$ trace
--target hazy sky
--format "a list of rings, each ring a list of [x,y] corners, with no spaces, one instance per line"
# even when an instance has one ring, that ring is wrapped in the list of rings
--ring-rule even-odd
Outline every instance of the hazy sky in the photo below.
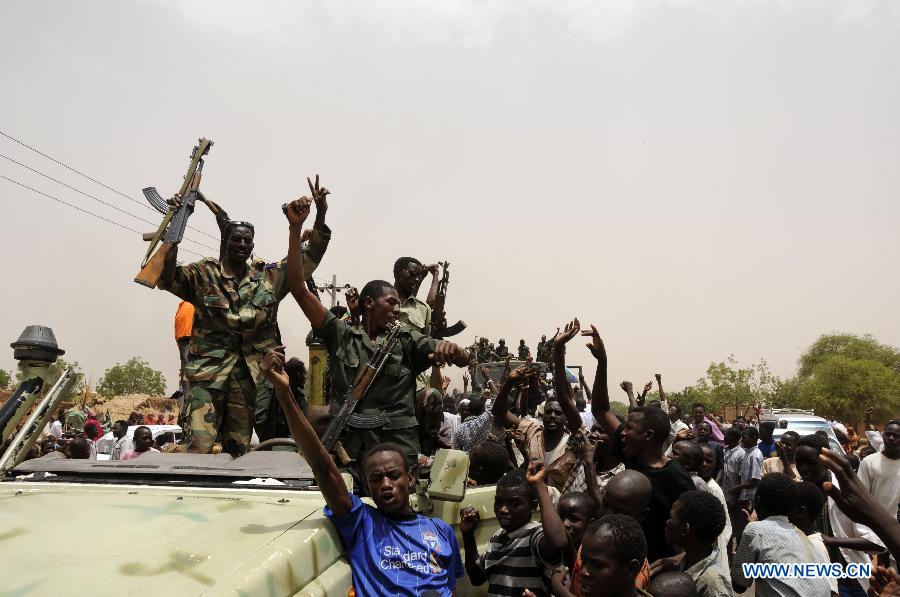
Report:
[[[881,341],[900,346],[898,221],[900,212],[900,4],[892,0],[591,0],[247,2],[182,2],[5,2],[0,5],[0,50],[3,78],[0,129],[141,201],[140,188],[155,184],[166,197],[177,189],[198,136],[214,139],[201,187],[236,218],[255,222],[257,254],[273,260],[285,254],[288,233],[280,204],[307,192],[305,176],[318,172],[331,191],[332,244],[316,276],[358,284],[391,276],[392,262],[400,255],[452,262],[447,316],[470,324],[460,342],[470,343],[476,334],[530,344],[574,315],[597,324],[608,345],[611,381],[629,378],[637,385],[661,371],[673,391],[701,377],[708,363],[734,353],[743,365],[764,356],[777,374],[791,375],[800,352],[820,335],[834,330],[875,334]],[[132,283],[145,247],[137,235],[97,220],[0,179],[4,232],[0,245],[6,258],[0,338],[11,343],[30,322],[52,326],[62,347],[97,381],[107,367],[137,354],[165,372],[170,390],[176,385],[178,363],[172,330],[177,298]],[[154,223],[159,216],[1,137],[0,152]],[[0,173],[140,231],[153,228],[0,158]],[[306,321],[290,296],[282,304],[280,322],[290,352],[305,357]],[[212,234],[216,229],[210,214],[199,206],[190,224]],[[574,346],[569,362],[589,365],[588,350]],[[0,367],[14,368],[10,348]],[[211,240],[191,231],[189,237],[214,246]]]

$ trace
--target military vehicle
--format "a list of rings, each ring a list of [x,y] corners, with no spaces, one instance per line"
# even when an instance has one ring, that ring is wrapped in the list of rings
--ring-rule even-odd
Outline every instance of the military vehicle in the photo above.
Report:
[[[347,596],[353,579],[338,535],[323,513],[324,502],[308,465],[296,451],[271,451],[272,443],[291,443],[290,439],[266,442],[237,460],[226,454],[149,453],[128,461],[69,460],[59,453],[23,460],[75,377],[68,371],[55,383],[47,377],[48,366],[60,353],[50,329],[24,331],[23,338],[43,335],[44,340],[20,343],[17,352],[26,381],[0,409],[0,426],[10,441],[0,460],[0,545],[2,552],[3,594],[22,596],[71,594],[81,590],[93,594],[142,595],[159,590],[171,595],[238,596]],[[495,487],[466,488],[468,459],[464,453],[447,449],[436,454],[430,480],[420,480],[411,502],[416,511],[445,520],[458,529],[460,508],[477,506],[483,518],[476,535],[481,551],[498,527],[493,510]],[[484,595],[488,585],[474,588],[463,578],[457,588],[457,595]]]

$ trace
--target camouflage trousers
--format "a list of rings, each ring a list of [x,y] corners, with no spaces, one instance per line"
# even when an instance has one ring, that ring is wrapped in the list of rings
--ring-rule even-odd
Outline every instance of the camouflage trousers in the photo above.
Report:
[[[210,453],[215,442],[220,441],[224,451],[237,458],[247,452],[252,435],[253,413],[246,399],[254,400],[256,389],[253,378],[245,363],[239,361],[232,369],[223,389],[210,388],[211,382],[192,382],[185,420],[185,440],[189,452],[198,453]]]

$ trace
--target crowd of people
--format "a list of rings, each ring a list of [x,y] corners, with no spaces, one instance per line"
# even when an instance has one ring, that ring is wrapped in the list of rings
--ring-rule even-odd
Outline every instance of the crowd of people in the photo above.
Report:
[[[538,344],[535,359],[522,339],[516,353],[524,363],[514,367],[504,339],[496,347],[482,339],[469,349],[440,337],[445,316],[433,310],[440,266],[403,256],[394,263],[392,283],[378,278],[349,293],[347,308],[325,308],[309,280],[332,238],[325,220],[328,191],[315,180],[310,194],[284,206],[289,225],[287,257],[277,263],[250,261],[255,230],[250,223],[221,220],[221,256],[177,266],[177,250],[169,252],[160,285],[194,307],[190,337],[176,330],[183,367],[185,449],[205,454],[220,449],[238,458],[247,451],[254,429],[261,440],[290,435],[311,467],[351,564],[355,595],[451,595],[464,576],[472,586],[486,585],[489,595],[735,595],[753,585],[757,595],[900,595],[895,561],[900,552],[900,421],[894,419],[862,439],[837,423],[833,427],[848,457],[830,450],[826,432],[800,436],[789,428],[773,440],[779,422],[735,417],[730,424],[695,403],[688,414],[666,399],[661,373],[655,376],[659,400],[647,400],[652,382],[636,394],[630,381],[620,384],[630,401],[627,417],[614,415],[610,403],[606,349],[596,326],[583,330],[577,318]],[[444,521],[414,513],[409,494],[440,448],[453,448],[468,454],[470,486],[496,485],[493,513],[500,528],[481,551],[476,536],[484,513],[471,506],[460,507],[461,549],[452,527]],[[279,304],[290,293],[327,351],[327,417],[305,402],[302,364],[287,358],[277,320]],[[877,557],[872,578],[782,576],[752,578],[744,564],[868,564]],[[355,389],[372,355],[386,349],[384,364],[364,391],[352,395],[358,402],[334,447],[328,449],[319,438]],[[565,364],[567,347],[580,333],[597,364],[593,382],[571,383]],[[114,455],[126,460],[154,450],[147,426],[136,428],[132,447],[125,434],[131,421],[116,421]],[[443,366],[466,367],[463,392],[450,392]],[[415,296],[428,273],[433,282],[425,302]],[[313,229],[302,229],[315,204],[317,212]],[[357,491],[348,491],[342,473],[351,472]],[[478,364],[499,359],[505,366],[478,368]]]

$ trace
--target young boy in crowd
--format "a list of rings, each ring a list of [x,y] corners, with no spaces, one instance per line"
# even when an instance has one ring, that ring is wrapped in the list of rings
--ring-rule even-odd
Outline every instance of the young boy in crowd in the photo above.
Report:
[[[471,506],[462,509],[460,529],[465,548],[465,569],[473,586],[479,586],[489,581],[488,594],[493,595],[521,595],[527,588],[539,597],[550,595],[550,583],[545,569],[557,566],[568,541],[562,521],[553,505],[545,481],[546,470],[542,462],[531,462],[524,477],[520,471],[511,471],[502,477],[497,485],[494,503],[494,511],[501,529],[492,536],[486,552],[480,556],[474,534],[480,520],[479,510]],[[532,515],[538,506],[541,511],[542,523],[532,521]]]
[[[284,355],[274,350],[267,353],[259,367],[273,385],[293,438],[309,464],[327,505],[323,511],[338,532],[350,563],[355,594],[368,597],[429,595],[449,597],[455,592],[457,579],[464,575],[457,538],[451,526],[439,518],[432,518],[413,512],[408,495],[416,482],[416,474],[410,467],[405,447],[394,444],[381,444],[373,447],[363,456],[361,464],[362,477],[374,503],[374,507],[365,503],[357,496],[349,492],[333,458],[322,444],[316,431],[301,410],[292,393],[289,376],[284,370]]]
[[[698,597],[733,597],[730,578],[723,574],[720,564],[717,541],[726,525],[726,516],[725,509],[716,497],[706,491],[691,491],[682,495],[674,505],[666,527],[666,540],[671,544],[683,548],[685,553],[679,564],[679,569],[688,574],[695,583]]]
[[[670,597],[697,597],[698,595],[696,584],[686,573],[678,571],[667,571],[656,574],[650,582],[647,588],[648,593],[651,595]]]
[[[690,475],[696,490],[707,491],[708,487],[706,483],[700,476],[701,469],[704,467],[705,461],[701,444],[687,440],[681,440],[672,445],[672,455]]]
[[[601,501],[603,514],[618,514],[631,517],[639,524],[643,525],[646,521],[649,511],[649,506],[652,490],[652,485],[646,476],[636,471],[630,470],[625,470],[612,478],[606,486]],[[571,579],[567,592],[558,591],[560,583],[554,584],[554,592],[560,597],[579,596],[582,591],[580,570],[583,568],[582,555],[579,550],[569,575]],[[633,580],[635,585],[639,589],[645,589],[650,579],[650,564],[646,557]],[[595,497],[595,503],[599,502]]]
[[[648,596],[649,594],[635,586],[634,579],[647,555],[647,543],[641,526],[631,517],[618,514],[608,514],[588,526],[582,545],[583,565],[580,576],[581,584],[581,595],[585,597],[623,597]]]
[[[557,508],[568,538],[568,543],[563,556],[564,565],[554,571],[551,577],[551,587],[553,595],[560,597],[567,597],[574,594],[570,592],[572,579],[580,574],[581,563],[580,558],[580,553],[583,536],[589,524],[598,518],[597,504],[591,496],[583,492],[570,492],[560,497]]]
[[[135,430],[133,438],[134,449],[130,451],[126,452],[122,455],[122,460],[128,460],[136,458],[147,452],[159,453],[159,449],[153,448],[153,439],[151,430],[145,426],[140,426]]]
[[[728,558],[728,547],[732,534],[732,527],[731,518],[728,505],[723,490],[711,475],[711,471],[715,469],[715,460],[717,456],[716,451],[708,446],[703,446],[704,460],[704,465],[701,471],[701,478],[706,481],[708,491],[718,499],[722,506],[725,512],[726,523],[725,527],[717,539],[717,548],[719,551],[719,558],[720,568],[723,574],[728,578],[730,574],[730,570]]]
[[[746,512],[751,511],[756,487],[761,478],[763,457],[757,445],[759,433],[755,427],[747,426],[741,432],[740,446],[744,453],[739,472],[739,484],[730,489],[730,493],[737,499],[736,524],[737,529],[734,535],[738,537],[748,521]]]
[[[748,523],[741,537],[732,563],[731,576],[733,588],[738,593],[743,593],[754,580],[745,576],[742,565],[746,563],[783,563],[788,564],[814,562],[819,555],[805,534],[787,519],[798,497],[798,484],[782,473],[772,473],[759,481],[754,498],[755,510],[760,520]],[[795,596],[800,597],[830,595],[830,586],[827,578],[772,577],[755,579],[757,595]]]
[[[789,521],[800,530],[805,533],[815,549],[818,557],[814,562],[826,564],[830,562],[830,557],[821,535],[816,528],[816,520],[822,513],[825,501],[825,497],[820,487],[807,481],[803,481],[798,484],[798,497],[794,508],[789,514]],[[832,596],[839,593],[837,578],[829,578]]]

